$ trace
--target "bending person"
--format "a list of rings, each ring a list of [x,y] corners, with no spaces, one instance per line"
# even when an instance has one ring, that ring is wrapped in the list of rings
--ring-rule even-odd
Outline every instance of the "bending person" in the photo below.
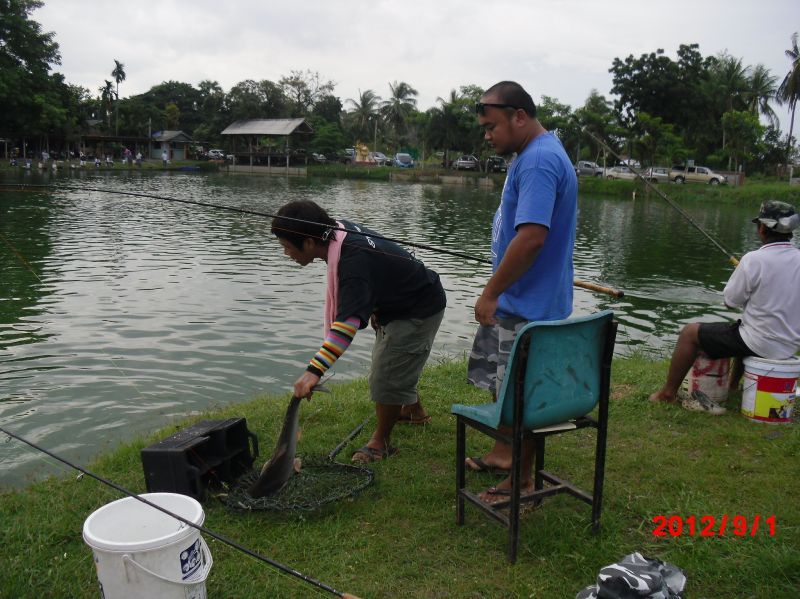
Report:
[[[324,342],[294,386],[296,397],[310,397],[313,389],[323,375],[347,349],[358,331],[371,321],[376,332],[369,378],[370,395],[376,409],[377,427],[366,445],[354,453],[352,461],[369,462],[389,457],[398,451],[390,445],[391,432],[398,421],[421,424],[430,420],[419,400],[417,386],[444,314],[446,297],[438,275],[395,243],[369,236],[376,233],[349,221],[332,219],[325,210],[312,201],[295,201],[284,205],[272,222],[272,233],[277,236],[285,254],[303,267],[318,259],[327,262],[327,286],[324,317]]]

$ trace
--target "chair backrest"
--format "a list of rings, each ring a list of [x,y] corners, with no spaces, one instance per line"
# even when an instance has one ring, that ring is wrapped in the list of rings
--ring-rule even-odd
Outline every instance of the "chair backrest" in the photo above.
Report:
[[[592,411],[600,399],[604,383],[609,384],[603,373],[604,366],[609,367],[613,351],[613,338],[608,341],[614,312],[607,310],[588,316],[556,321],[531,322],[521,329],[516,338],[509,357],[509,363],[498,400],[502,402],[501,423],[511,426],[514,419],[514,397],[521,385],[523,391],[523,427],[529,429],[545,427],[585,415]]]

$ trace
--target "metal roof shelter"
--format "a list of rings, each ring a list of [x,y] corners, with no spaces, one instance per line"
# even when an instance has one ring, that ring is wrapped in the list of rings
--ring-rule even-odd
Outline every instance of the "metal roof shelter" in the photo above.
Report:
[[[220,135],[233,136],[233,145],[236,146],[237,138],[245,138],[248,146],[248,154],[251,166],[253,165],[254,155],[258,158],[263,158],[257,150],[257,137],[268,136],[275,136],[286,137],[288,147],[288,137],[294,133],[309,134],[313,133],[313,129],[303,117],[293,119],[257,119],[236,121],[222,131]],[[271,150],[266,154],[267,164],[271,165]],[[287,151],[286,156],[286,167],[289,167],[289,155]]]
[[[302,118],[296,118],[294,119],[262,119],[244,120],[236,121],[222,131],[221,135],[266,135],[287,136],[296,132],[301,133],[313,133],[312,127]]]

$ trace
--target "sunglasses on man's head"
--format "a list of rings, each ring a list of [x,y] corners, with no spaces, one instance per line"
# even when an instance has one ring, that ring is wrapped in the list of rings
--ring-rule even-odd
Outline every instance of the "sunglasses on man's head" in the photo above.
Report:
[[[477,102],[475,105],[476,114],[483,116],[485,115],[485,108],[487,107],[504,108],[517,110],[521,107],[503,103],[489,103]]]

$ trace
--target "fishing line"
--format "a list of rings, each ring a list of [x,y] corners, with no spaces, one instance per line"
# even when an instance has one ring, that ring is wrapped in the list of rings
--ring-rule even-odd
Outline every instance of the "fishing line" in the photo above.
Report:
[[[73,191],[92,191],[101,193],[122,195],[180,203],[194,206],[224,210],[240,214],[270,218],[280,218],[302,224],[323,226],[332,230],[340,231],[386,241],[417,248],[451,255],[487,264],[492,264],[491,260],[460,252],[435,247],[420,243],[383,236],[373,233],[344,228],[335,227],[313,221],[277,215],[270,213],[194,200],[185,199],[135,192],[89,187],[59,186],[40,184],[9,184],[10,186],[22,188],[29,187],[55,191],[63,189]]]
[[[155,509],[172,517],[204,534],[216,539],[221,542],[258,560],[276,568],[282,572],[297,578],[331,594],[347,599],[356,599],[353,595],[342,592],[309,576],[249,549],[229,538],[188,520],[128,490],[123,487],[92,472],[12,432],[0,427],[1,432],[25,444],[110,487]]]
[[[627,162],[609,146],[587,129],[582,130],[607,150],[630,170],[637,177],[643,181],[648,188],[652,190],[663,199],[711,242],[716,247],[724,253],[734,267],[738,266],[739,260],[706,231],[684,210],[676,203],[649,181],[637,170]]]
[[[330,226],[326,224],[259,211],[193,200],[183,199],[144,193],[90,187],[58,186],[39,184],[7,184],[23,190],[27,187],[55,191],[61,190],[78,191],[92,191],[101,193],[122,195],[173,202],[189,205],[228,211],[240,214],[271,218],[279,218],[299,223],[325,227],[329,229],[381,240],[429,251],[435,253],[445,254],[485,264],[492,265],[491,260],[460,252],[416,242],[384,236],[378,234],[351,229]],[[582,281],[574,280],[574,286],[620,298],[624,296],[624,292],[608,287]],[[392,256],[385,252],[377,251],[382,254]]]

